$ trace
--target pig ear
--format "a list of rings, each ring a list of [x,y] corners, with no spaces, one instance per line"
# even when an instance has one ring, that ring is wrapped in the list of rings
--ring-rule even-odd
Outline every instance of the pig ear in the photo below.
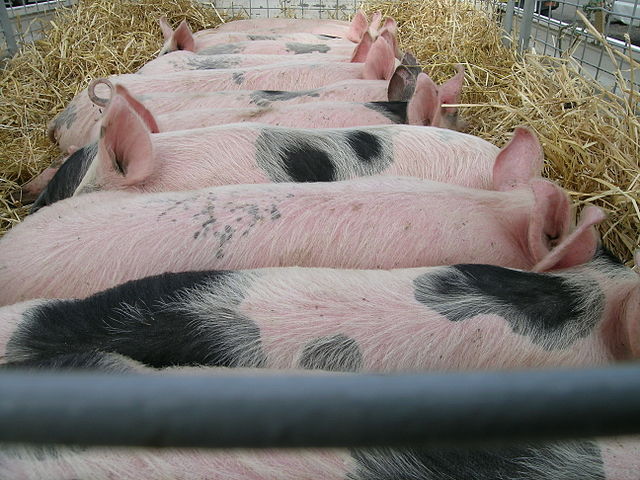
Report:
[[[393,52],[394,58],[400,58],[401,56],[399,52],[397,38],[394,34],[389,31],[389,30],[385,28],[381,31],[380,36],[386,40],[390,46]]]
[[[599,245],[599,236],[594,226],[606,219],[606,215],[600,208],[593,206],[589,206],[583,211],[578,224],[573,232],[566,236],[544,257],[533,267],[532,271],[546,271],[546,270],[567,268],[585,263],[592,259]]]
[[[151,133],[159,133],[159,128],[155,119],[152,113],[140,102],[131,95],[127,88],[120,84],[116,84],[115,88],[115,92],[127,101],[129,105],[138,115],[145,124]]]
[[[398,29],[397,23],[395,19],[391,17],[386,17],[382,27],[387,29],[395,35],[397,35]]]
[[[365,32],[362,37],[360,41],[354,50],[350,61],[357,63],[364,63],[368,56],[374,42],[372,37],[369,32]]]
[[[456,75],[439,87],[439,91],[442,103],[447,104],[455,104],[459,103],[464,82],[465,69],[463,65],[458,64],[455,68],[457,72]]]
[[[367,80],[390,80],[393,75],[395,67],[395,57],[391,47],[384,38],[380,37],[374,42],[364,65],[363,78]]]
[[[125,98],[119,95],[115,95],[106,112],[102,122],[99,144],[99,155],[100,161],[106,170],[117,170],[124,178],[123,185],[133,185],[141,183],[152,173],[153,150],[149,131],[143,121],[131,108]]]
[[[191,30],[186,20],[183,20],[179,26],[173,34],[173,38],[175,41],[177,50],[185,50],[193,52],[195,51],[195,41]]]
[[[354,42],[359,42],[363,34],[367,31],[368,27],[368,23],[366,15],[362,10],[358,10],[351,22],[346,38]]]
[[[422,73],[422,68],[420,64],[414,55],[407,51],[401,58],[401,65],[407,68],[412,75],[417,79],[420,73]]]
[[[371,34],[376,34],[380,28],[381,21],[382,19],[382,14],[379,10],[372,15],[372,19],[369,25],[368,24],[369,31],[373,33]]]
[[[174,32],[167,19],[165,16],[161,16],[159,20],[159,24],[165,41],[170,39],[172,36]]]
[[[432,80],[426,73],[420,73],[417,80],[415,90],[413,95],[407,106],[407,123],[411,125],[420,125],[431,126],[436,124],[438,120],[440,105],[436,84]]]
[[[409,102],[415,89],[416,82],[416,78],[410,70],[406,67],[401,65],[402,66],[397,67],[389,83],[387,92],[388,92],[388,101],[402,101]]]
[[[534,178],[540,176],[544,159],[542,147],[537,137],[533,131],[525,127],[520,126],[515,129],[512,138],[507,145],[502,148],[496,158],[493,169],[493,186],[495,190],[502,191],[510,190],[516,188],[520,185],[527,184]]]

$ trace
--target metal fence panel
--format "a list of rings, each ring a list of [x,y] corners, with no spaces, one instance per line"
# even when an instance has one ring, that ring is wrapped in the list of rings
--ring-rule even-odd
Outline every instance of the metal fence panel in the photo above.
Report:
[[[217,9],[230,15],[244,15],[254,18],[262,18],[279,17],[287,15],[299,18],[329,18],[343,20],[351,16],[361,3],[356,0],[333,0],[308,2],[304,0],[215,0],[214,4]]]
[[[74,0],[4,0],[0,8],[0,25],[2,29],[4,44],[0,44],[0,58],[13,55],[22,44],[35,41],[41,37],[42,33],[48,26],[48,22],[52,17],[56,8],[61,5],[66,6],[71,6]]]

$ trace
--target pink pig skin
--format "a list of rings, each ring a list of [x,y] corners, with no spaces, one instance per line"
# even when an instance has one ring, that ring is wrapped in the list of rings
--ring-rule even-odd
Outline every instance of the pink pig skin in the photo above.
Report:
[[[209,70],[227,68],[223,66],[215,66],[228,64],[236,68],[250,67],[264,65],[273,65],[296,62],[304,63],[323,62],[340,62],[347,63],[351,61],[349,57],[337,55],[317,53],[311,53],[295,55],[278,54],[274,55],[262,54],[235,54],[201,55],[186,51],[176,51],[153,60],[144,65],[137,74],[152,75],[193,70]]]
[[[496,147],[478,137],[437,128],[402,125],[373,126],[354,129],[292,129],[252,123],[223,125],[198,129],[152,134],[145,123],[130,107],[125,99],[116,94],[102,122],[97,156],[77,191],[132,188],[147,192],[193,189],[225,184],[340,180],[375,174],[412,176],[476,188],[493,188],[493,170],[499,152]],[[541,149],[534,135],[525,129],[518,129],[512,146],[532,149],[511,160],[508,148],[501,156],[524,182],[541,169]],[[371,145],[362,150],[352,146],[352,140],[364,136],[366,143],[378,143],[378,152],[370,158],[362,159]],[[301,157],[289,160],[287,152],[299,149]],[[292,174],[287,161],[306,171]],[[324,152],[325,160],[311,160],[316,152]],[[327,176],[319,169],[332,168],[333,174]],[[158,131],[153,117],[149,117],[153,131]],[[307,169],[310,176],[304,176]]]
[[[161,279],[147,279],[117,288],[109,294],[110,301],[91,297],[79,303],[54,300],[35,300],[0,308],[0,356],[11,362],[34,359],[61,350],[53,338],[64,338],[69,351],[103,350],[107,344],[114,352],[129,352],[133,343],[137,346],[132,358],[156,366],[206,363],[205,358],[224,358],[227,365],[281,369],[309,368],[336,371],[405,372],[596,366],[638,358],[640,338],[634,330],[640,321],[640,275],[600,254],[587,263],[542,275],[482,265],[467,265],[387,270],[347,270],[293,267],[235,271],[211,283],[211,277],[165,289]],[[234,342],[221,342],[218,333],[199,340],[199,352],[176,360],[170,353],[193,348],[192,331],[204,331],[209,327],[233,331]],[[170,305],[166,311],[175,317],[175,329],[162,335],[162,320],[154,320],[155,305]],[[101,324],[91,340],[83,338],[83,332],[93,324]],[[130,303],[132,298],[152,306],[142,313]],[[317,346],[319,339],[324,339],[325,350],[309,353],[309,346]],[[250,334],[238,327],[248,322],[256,327]],[[554,305],[556,318],[549,318],[548,301]],[[565,307],[579,303],[582,309],[578,314]],[[130,312],[123,318],[110,316],[117,311]],[[29,332],[37,341],[23,341],[25,332]],[[490,294],[502,285],[502,298]],[[259,340],[259,353],[247,347]],[[127,338],[119,339],[120,330],[131,333]],[[143,342],[147,335],[153,335],[153,343]],[[522,291],[527,289],[530,295],[523,300]],[[32,314],[40,307],[48,313]],[[455,280],[457,287],[443,288]]]
[[[266,32],[272,35],[280,33],[288,34],[287,38],[281,35],[281,39],[287,39],[297,41],[309,41],[317,43],[321,41],[337,45],[350,42],[359,42],[369,28],[368,22],[364,13],[359,13],[354,16],[352,23],[347,26],[342,23],[320,22],[313,20],[292,21],[283,19],[275,23],[271,22],[271,29],[276,29],[280,32]],[[258,40],[254,37],[262,32],[255,32],[251,35],[233,30],[226,32],[224,28],[202,30],[193,34],[187,22],[183,20],[175,32],[164,18],[160,18],[160,26],[164,39],[164,43],[159,55],[176,50],[187,50],[197,52],[210,45],[210,37],[224,38],[223,44],[233,41]],[[341,37],[346,40],[322,38],[321,35]],[[377,23],[369,30],[374,35],[378,33]],[[395,35],[398,31],[387,27]]]
[[[598,240],[590,226],[603,218],[590,218],[572,233],[570,204],[564,191],[546,180],[532,180],[530,186],[503,192],[477,190],[409,178],[377,177],[352,181],[324,183],[237,185],[193,191],[141,195],[123,192],[102,192],[66,199],[29,216],[0,240],[0,302],[4,305],[33,298],[81,297],[123,282],[163,272],[212,269],[241,269],[292,265],[343,268],[367,268],[384,269],[474,262],[529,269],[550,256],[547,268],[561,268],[581,263],[592,257]]]
[[[444,465],[435,463],[439,468],[417,462],[412,449],[370,450],[368,465],[377,464],[379,471],[362,471],[358,462],[348,450],[333,449],[225,450],[164,449],[148,450],[137,448],[123,449],[111,448],[107,449],[89,448],[82,450],[57,446],[35,449],[22,446],[13,446],[0,453],[0,476],[13,480],[164,480],[169,479],[196,480],[381,480],[411,478],[468,480],[467,471],[461,472],[455,462]],[[509,471],[504,474],[499,466],[494,467],[501,480],[520,480],[524,478],[547,480],[560,478],[568,471],[576,473],[581,480],[637,480],[640,469],[640,441],[636,436],[617,439],[599,439],[588,443],[596,453],[592,456],[576,455],[567,442],[537,445],[548,448],[542,451],[524,450],[528,455],[524,456],[520,450],[502,456],[498,450],[496,457],[520,469],[520,473]],[[437,474],[443,470],[447,477],[433,477],[434,469]],[[434,459],[441,459],[440,450],[435,450]],[[523,477],[521,471],[530,472],[535,476]],[[385,450],[385,455],[375,455]],[[387,476],[389,472],[399,476]],[[478,460],[484,460],[481,453]]]
[[[197,83],[191,75],[202,78],[202,73],[206,77],[207,72],[183,72],[172,74],[143,76],[135,74],[116,77],[118,84],[123,84],[133,95],[143,95],[141,99],[155,113],[206,107],[224,108],[237,107],[267,106],[274,102],[294,104],[333,100],[358,102],[381,101],[409,101],[418,89],[415,78],[402,67],[397,69],[390,82],[385,80],[351,80],[335,83],[312,90],[299,90],[296,86],[294,91],[282,92],[280,87],[276,87],[277,92],[251,91],[221,91],[215,82]],[[85,145],[90,137],[90,133],[102,116],[111,95],[111,91],[101,78],[91,82],[89,96],[85,90],[76,95],[66,108],[55,117],[48,125],[48,135],[51,141],[58,143],[61,149],[66,152],[73,145]],[[190,78],[188,85],[180,83]]]

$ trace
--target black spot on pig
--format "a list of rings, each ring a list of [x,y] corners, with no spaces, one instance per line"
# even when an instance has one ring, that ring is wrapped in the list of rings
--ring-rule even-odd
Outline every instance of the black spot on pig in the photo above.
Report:
[[[256,140],[256,164],[268,175],[272,182],[322,182],[342,180],[378,174],[393,163],[393,143],[387,127],[370,127],[359,129],[327,129],[323,130],[305,129],[291,129],[283,127],[264,127],[261,133]]]
[[[426,273],[414,279],[415,299],[454,322],[462,321],[484,314],[498,315],[507,321],[514,333],[529,336],[531,341],[548,350],[566,348],[575,341],[590,334],[600,319],[604,306],[604,295],[597,283],[588,277],[574,277],[564,274],[543,274],[520,271],[488,265],[463,264],[436,269],[433,273]]]
[[[316,36],[320,39],[338,39],[341,37],[325,34],[317,34]]]
[[[54,126],[56,130],[64,126],[69,130],[77,118],[77,108],[75,104],[71,103],[62,111],[55,117],[54,122]]]
[[[365,106],[382,114],[396,124],[407,124],[407,102],[396,101],[394,102],[369,102],[364,104]]]
[[[24,320],[7,344],[7,360],[14,361],[45,358],[75,352],[87,352],[100,351],[120,354],[147,365],[158,368],[176,365],[197,365],[239,367],[261,367],[264,361],[260,340],[260,332],[255,323],[236,311],[235,307],[241,301],[243,293],[243,276],[237,272],[225,271],[169,273],[129,282],[81,300],[51,300],[30,309],[24,314]]]
[[[376,136],[367,132],[358,130],[347,132],[346,138],[349,145],[361,161],[367,163],[371,163],[382,153],[382,145]]]
[[[241,43],[230,43],[226,44],[221,44],[208,47],[197,52],[198,55],[210,55],[229,54],[233,54],[242,53],[245,48],[245,44]]]
[[[361,369],[362,365],[362,354],[357,343],[354,339],[342,334],[317,338],[305,345],[298,363],[299,368],[308,369],[316,369],[332,371],[355,372]]]
[[[187,61],[187,65],[193,69],[197,70],[224,69],[231,68],[240,64],[240,57],[235,57],[217,58],[214,56],[209,57],[190,57]]]
[[[326,152],[318,149],[299,147],[290,147],[281,150],[281,158],[286,172],[292,181],[297,182],[329,182],[335,180],[335,168]]]
[[[285,101],[304,96],[315,97],[319,97],[319,93],[315,90],[299,91],[286,91],[264,90],[258,90],[253,92],[250,96],[252,103],[257,103],[261,101]]]
[[[327,53],[330,49],[329,45],[323,44],[314,44],[293,42],[285,43],[286,50],[295,54],[304,54],[316,52],[323,53]]]
[[[244,82],[244,73],[240,72],[238,73],[233,73],[232,75],[232,79],[235,84],[240,85]]]
[[[255,41],[272,40],[276,40],[277,38],[276,36],[270,35],[248,35],[247,37],[249,41]]]
[[[77,150],[63,163],[50,181],[31,206],[31,213],[35,212],[45,206],[50,205],[60,200],[71,197],[81,182],[97,153],[97,143],[93,143]]]
[[[427,448],[414,448],[400,449],[384,448],[352,450],[351,454],[356,461],[354,470],[346,476],[351,480],[395,480],[400,479],[423,480],[555,480],[604,480],[605,477],[601,452],[597,445],[587,440],[539,445],[526,444],[506,447],[457,449]]]

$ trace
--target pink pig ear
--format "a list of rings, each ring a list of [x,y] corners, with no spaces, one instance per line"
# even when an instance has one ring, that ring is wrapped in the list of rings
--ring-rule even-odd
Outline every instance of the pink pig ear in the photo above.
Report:
[[[382,18],[382,14],[379,10],[372,15],[372,19],[368,27],[370,32],[372,32],[372,34],[376,34],[380,27],[381,22]]]
[[[100,136],[98,153],[102,166],[106,171],[115,170],[124,176],[123,184],[128,186],[142,183],[153,171],[153,150],[149,131],[145,123],[131,108],[125,98],[115,94],[103,118]]]
[[[383,28],[380,32],[380,37],[384,38],[388,42],[392,49],[395,58],[401,59],[402,55],[400,53],[398,45],[397,36],[389,30],[387,28]]]
[[[535,206],[530,219],[528,230],[528,240],[530,253],[534,264],[533,271],[544,271],[552,269],[566,268],[584,263],[592,258],[597,248],[599,241],[594,226],[606,218],[603,211],[596,207],[590,207],[585,210],[577,227],[571,232],[571,209],[568,196],[560,187],[546,180],[538,179],[531,182],[531,186],[535,200]]]
[[[363,78],[367,80],[390,80],[394,73],[395,67],[395,57],[391,47],[383,37],[379,37],[373,44],[364,65]]]
[[[159,20],[159,24],[165,41],[170,39],[172,36],[174,32],[167,19],[165,16],[161,16]]]
[[[175,41],[176,49],[179,50],[185,50],[193,52],[195,51],[195,41],[191,30],[186,20],[183,20],[179,26],[173,34],[173,40]]]
[[[415,91],[407,106],[407,123],[411,125],[418,125],[431,126],[436,124],[438,120],[440,105],[436,83],[425,73],[420,73],[417,78]]]
[[[350,61],[353,63],[364,63],[368,56],[373,44],[373,39],[369,32],[365,32],[362,37],[360,41],[354,50]]]
[[[583,211],[578,224],[575,229],[555,246],[550,253],[533,267],[533,271],[543,271],[547,270],[567,268],[585,263],[593,258],[600,242],[598,233],[594,227],[606,219],[606,215],[600,208],[593,206],[588,206]]]
[[[160,131],[154,116],[144,105],[131,95],[127,88],[120,84],[116,84],[114,91],[128,102],[130,107],[136,112],[146,125],[151,133],[158,133]]]
[[[496,158],[493,169],[493,185],[495,190],[502,191],[510,190],[524,184],[528,184],[533,178],[540,176],[543,165],[544,159],[542,147],[537,137],[533,131],[525,127],[519,126],[514,131],[514,135],[507,145],[502,148]]]
[[[362,10],[358,10],[351,22],[346,38],[351,41],[356,43],[360,41],[363,34],[367,31],[368,27],[368,23],[366,15]]]

